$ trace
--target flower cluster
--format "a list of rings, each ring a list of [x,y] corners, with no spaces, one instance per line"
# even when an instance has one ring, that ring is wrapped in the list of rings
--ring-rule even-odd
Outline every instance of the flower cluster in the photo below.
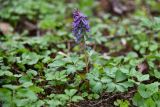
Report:
[[[78,42],[78,44],[84,35],[85,34],[87,33],[85,32],[89,32],[90,28],[89,23],[86,16],[84,14],[77,10],[76,9],[73,13],[73,20],[74,18],[73,25],[73,34],[76,38],[76,42]]]

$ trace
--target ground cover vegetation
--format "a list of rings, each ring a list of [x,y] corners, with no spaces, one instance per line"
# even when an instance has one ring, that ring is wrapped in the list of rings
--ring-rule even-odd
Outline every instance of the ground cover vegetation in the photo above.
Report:
[[[0,0],[0,106],[5,107],[116,107],[160,107],[160,92],[159,88],[160,82],[160,26],[160,0]]]

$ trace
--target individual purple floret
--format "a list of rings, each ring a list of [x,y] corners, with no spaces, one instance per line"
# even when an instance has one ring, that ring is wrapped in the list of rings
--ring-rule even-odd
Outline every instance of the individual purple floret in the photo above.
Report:
[[[84,35],[85,34],[87,34],[85,33],[90,31],[90,28],[89,23],[86,16],[78,10],[75,10],[73,13],[73,20],[74,18],[73,25],[73,34],[76,38],[76,42],[78,42],[79,43]]]

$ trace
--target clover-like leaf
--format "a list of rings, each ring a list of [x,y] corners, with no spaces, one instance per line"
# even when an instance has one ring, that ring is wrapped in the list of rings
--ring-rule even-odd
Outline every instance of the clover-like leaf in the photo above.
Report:
[[[147,98],[151,96],[155,93],[158,92],[159,87],[158,89],[159,83],[157,82],[153,82],[155,83],[147,84],[149,85],[141,84],[139,85],[138,90],[138,91],[143,98]]]
[[[26,52],[28,53],[23,53],[22,56],[22,63],[25,64],[32,65],[37,63],[40,58],[40,56],[33,52]]]

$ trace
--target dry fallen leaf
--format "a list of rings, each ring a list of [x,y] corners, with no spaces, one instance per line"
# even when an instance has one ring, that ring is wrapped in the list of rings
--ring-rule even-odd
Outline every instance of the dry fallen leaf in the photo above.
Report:
[[[138,65],[137,64],[138,71],[143,72],[141,73],[146,72],[148,71],[148,65],[146,61],[143,62]]]
[[[13,27],[9,24],[5,22],[0,22],[0,32],[2,32],[4,34],[8,34],[12,32],[13,31]]]
[[[107,11],[110,11],[119,15],[121,15],[127,12],[133,11],[135,8],[135,1],[133,0],[125,1],[127,0],[123,1],[125,0],[101,0],[100,3],[102,8]]]

